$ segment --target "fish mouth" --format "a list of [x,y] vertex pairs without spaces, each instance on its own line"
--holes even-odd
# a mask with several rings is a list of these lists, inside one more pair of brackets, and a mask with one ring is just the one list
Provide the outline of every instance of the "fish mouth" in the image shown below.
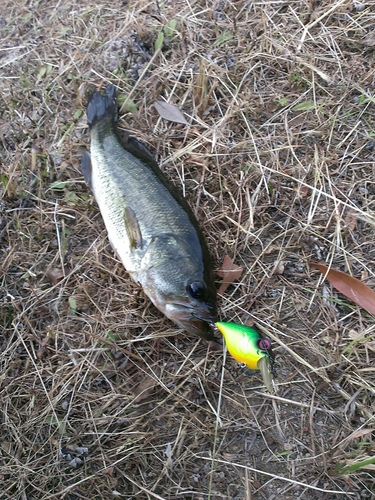
[[209,341],[216,341],[212,328],[211,329],[212,320],[208,321],[205,321],[192,317],[190,319],[180,320],[174,320],[179,326],[189,333],[193,335],[198,336],[205,339]]
[[204,303],[204,307],[200,307],[198,311],[184,304],[174,304],[169,307],[169,310],[167,316],[179,326],[189,333],[200,337],[210,341],[215,341],[216,339],[214,335],[212,327],[214,324],[216,316],[215,308]]

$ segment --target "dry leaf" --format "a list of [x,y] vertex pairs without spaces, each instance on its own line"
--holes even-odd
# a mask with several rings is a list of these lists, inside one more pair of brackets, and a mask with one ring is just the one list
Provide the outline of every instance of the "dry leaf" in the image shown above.
[[152,378],[148,376],[147,376],[133,389],[134,397],[133,402],[139,403],[150,397],[152,393],[154,388],[157,384],[155,380]]
[[357,223],[357,218],[355,210],[349,209],[345,217],[345,223],[348,229],[353,231],[354,230],[356,229]]
[[64,272],[59,268],[54,268],[47,271],[47,276],[50,280],[53,285],[55,285],[61,280],[64,278]]
[[174,105],[170,103],[163,101],[157,101],[153,104],[155,108],[161,117],[169,121],[182,124],[187,125],[188,123],[179,109]]
[[369,47],[375,46],[375,37],[374,33],[370,32],[363,40],[363,44]]
[[307,198],[310,192],[310,188],[307,186],[302,185],[299,189],[299,194],[300,198],[305,199]]
[[353,432],[347,437],[343,440],[341,444],[348,441],[351,441],[357,438],[365,436],[374,432],[374,429],[372,428],[363,428]]
[[335,288],[349,299],[366,310],[371,314],[375,315],[375,292],[364,283],[346,273],[332,269],[328,270],[327,266],[318,263],[310,262],[310,266],[318,269],[321,273],[325,275],[327,279]]
[[285,269],[285,261],[278,261],[275,267],[274,273],[281,275],[284,273]]
[[217,273],[223,280],[223,281],[218,291],[219,294],[223,294],[230,285],[235,281],[240,278],[243,272],[243,268],[236,265],[227,254],[224,259],[220,269]]
[[46,336],[45,336],[40,345],[40,347],[38,351],[37,350],[37,355],[38,359],[41,359],[43,356],[46,349],[46,346],[52,342],[53,341],[53,337],[49,334]]

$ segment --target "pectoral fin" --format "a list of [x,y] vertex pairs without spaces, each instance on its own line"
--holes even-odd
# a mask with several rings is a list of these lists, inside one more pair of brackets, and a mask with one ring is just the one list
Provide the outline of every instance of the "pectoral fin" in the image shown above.
[[130,207],[126,207],[124,214],[124,220],[127,233],[130,243],[131,249],[141,248],[143,244],[142,240],[142,236],[138,221],[134,211]]
[[91,190],[92,188],[92,169],[91,156],[88,151],[85,151],[85,152],[82,157],[81,162],[81,167],[84,178]]

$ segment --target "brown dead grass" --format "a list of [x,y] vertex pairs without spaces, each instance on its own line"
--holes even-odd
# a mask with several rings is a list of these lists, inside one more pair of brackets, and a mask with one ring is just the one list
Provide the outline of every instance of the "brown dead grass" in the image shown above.
[[[1,175],[0,414],[0,499],[106,499],[110,498],[187,499],[370,499],[374,488],[374,463],[340,475],[342,468],[374,457],[374,319],[323,283],[317,271],[309,270],[308,260],[322,260],[375,286],[374,177],[374,2],[332,1],[257,1],[101,2],[7,0],[1,14]],[[182,334],[150,305],[112,254],[97,207],[80,174],[80,156],[89,142],[84,111],[87,93],[112,81],[123,97],[131,96],[138,112],[125,114],[121,125],[150,146],[171,179],[183,190],[200,219],[217,266],[228,253],[245,271],[240,281],[220,298],[221,318],[236,321],[254,320],[275,342],[278,367],[278,391],[274,397],[264,393],[259,374],[244,369],[201,343]],[[160,120],[152,105],[159,96],[179,106],[191,124],[187,127]],[[174,19],[177,30],[166,39],[162,51],[154,55],[155,38]]]

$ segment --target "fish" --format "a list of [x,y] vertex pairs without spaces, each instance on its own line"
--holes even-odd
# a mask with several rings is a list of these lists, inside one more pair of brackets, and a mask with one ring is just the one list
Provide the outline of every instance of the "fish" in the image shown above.
[[118,106],[115,86],[109,84],[104,93],[94,92],[89,99],[86,111],[91,140],[90,151],[83,154],[81,165],[84,178],[93,193],[103,218],[111,245],[133,280],[140,285],[153,304],[168,318],[185,331],[208,340],[216,340],[212,327],[217,317],[217,299],[209,252],[203,234],[189,205],[177,188],[169,181],[146,146],[131,136],[120,138],[117,125],[118,119]]
[[224,337],[227,348],[229,352],[236,361],[243,363],[249,368],[253,370],[260,370],[265,384],[269,392],[273,392],[272,379],[275,374],[274,368],[275,356],[272,351],[271,340],[262,337],[256,328],[233,322],[216,322],[216,327]]

